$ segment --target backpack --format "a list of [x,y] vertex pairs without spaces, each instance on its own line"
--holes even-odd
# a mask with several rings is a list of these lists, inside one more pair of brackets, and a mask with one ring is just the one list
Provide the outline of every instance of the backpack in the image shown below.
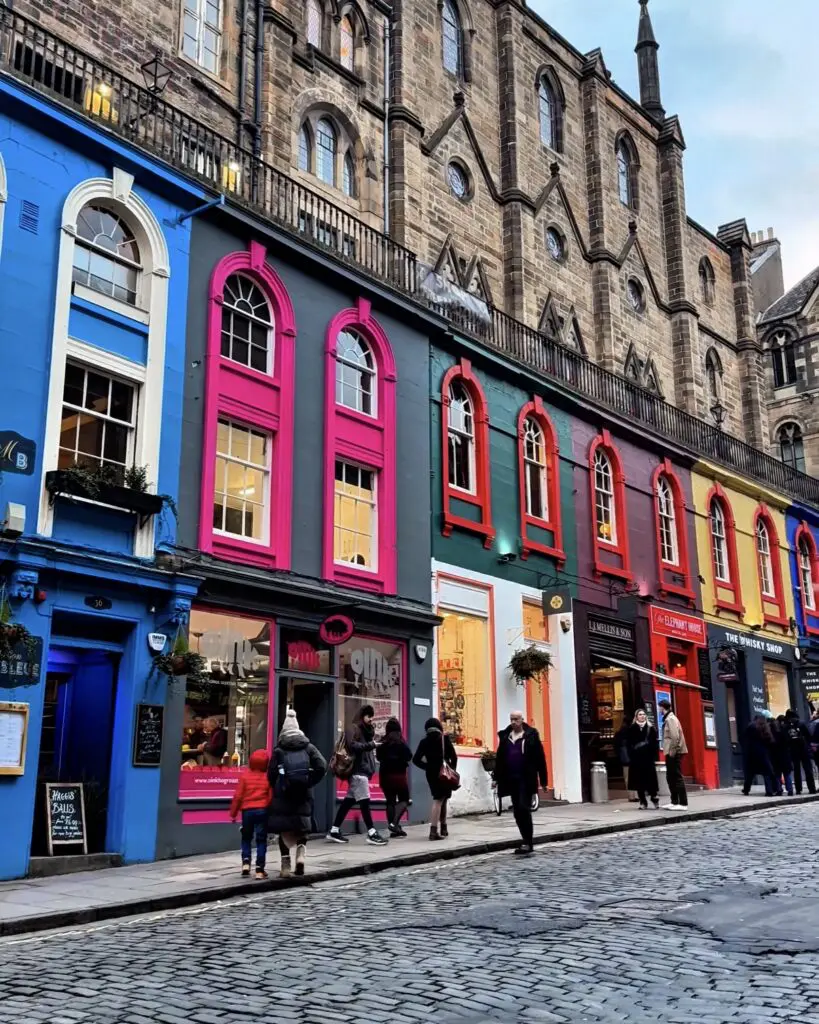
[[307,748],[299,750],[283,750],[279,749],[276,784],[276,795],[297,801],[306,797],[310,787],[310,760]]

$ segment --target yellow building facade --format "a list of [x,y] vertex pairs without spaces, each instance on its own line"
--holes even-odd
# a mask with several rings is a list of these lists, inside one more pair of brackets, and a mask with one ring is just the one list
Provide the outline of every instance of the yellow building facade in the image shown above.
[[790,502],[785,496],[713,464],[699,460],[691,472],[703,614],[708,626],[708,652],[711,674],[708,684],[713,692],[720,785],[725,786],[742,776],[742,737],[757,712],[767,711],[777,717],[798,704],[795,667],[798,661],[794,599],[785,515]]

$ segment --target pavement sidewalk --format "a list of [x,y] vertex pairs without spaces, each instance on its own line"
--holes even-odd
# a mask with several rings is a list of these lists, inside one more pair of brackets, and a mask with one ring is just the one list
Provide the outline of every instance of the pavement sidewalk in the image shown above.
[[[446,841],[429,844],[427,825],[408,826],[408,839],[391,840],[387,847],[371,847],[362,835],[354,836],[346,847],[320,840],[309,843],[305,878],[284,880],[277,878],[278,846],[271,841],[269,856],[270,879],[263,881],[241,879],[237,853],[199,856],[49,877],[0,883],[0,937],[194,905],[254,893],[460,857],[513,849],[520,841],[510,810],[499,817],[493,814],[450,819],[450,836]],[[603,804],[544,805],[535,816],[536,845],[697,820],[712,819],[818,800],[815,796],[767,798],[760,792],[745,798],[738,789],[693,792],[688,812],[639,810],[636,804],[620,801]]]

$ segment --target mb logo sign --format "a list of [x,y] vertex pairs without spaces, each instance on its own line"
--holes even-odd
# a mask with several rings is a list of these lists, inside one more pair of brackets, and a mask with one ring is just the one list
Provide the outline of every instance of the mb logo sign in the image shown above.
[[36,445],[34,441],[25,438],[13,431],[0,431],[0,472],[8,472],[29,475],[33,473],[36,454]]

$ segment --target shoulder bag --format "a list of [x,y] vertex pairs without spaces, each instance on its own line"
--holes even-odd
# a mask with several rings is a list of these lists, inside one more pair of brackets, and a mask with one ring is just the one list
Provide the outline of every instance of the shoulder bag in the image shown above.
[[460,788],[460,774],[448,764],[446,760],[445,738],[442,732],[442,765],[439,771],[438,780],[441,784],[448,786],[454,791]]
[[329,770],[335,777],[343,780],[351,777],[354,765],[354,759],[347,749],[345,734],[342,732],[329,763]]

